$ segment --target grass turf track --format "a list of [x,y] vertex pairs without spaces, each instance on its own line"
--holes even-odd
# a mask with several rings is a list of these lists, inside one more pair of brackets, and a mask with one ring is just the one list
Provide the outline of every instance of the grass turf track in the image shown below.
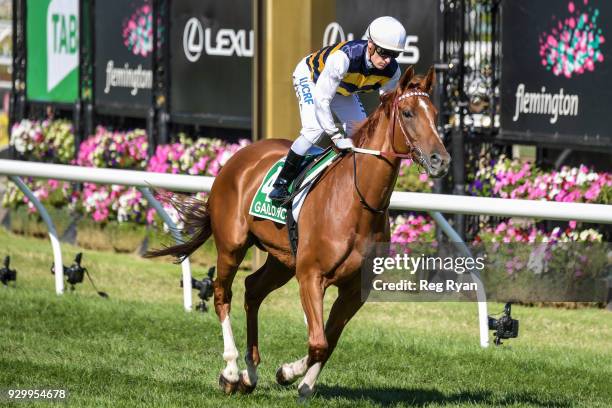
[[[12,266],[18,270],[18,288],[0,289],[0,389],[63,387],[70,393],[68,406],[141,407],[237,407],[296,406],[297,387],[282,388],[273,381],[276,368],[282,363],[304,356],[307,338],[295,280],[271,295],[262,306],[260,316],[260,345],[262,356],[258,387],[252,395],[226,397],[217,389],[217,378],[223,365],[221,329],[214,314],[186,313],[182,311],[182,290],[178,285],[181,267],[165,262],[144,260],[132,255],[85,251],[83,264],[90,270],[99,289],[110,293],[107,301],[96,296],[88,282],[62,297],[55,296],[50,268],[52,259],[49,241],[12,235],[0,228],[0,257],[10,253]],[[314,407],[473,406],[612,407],[612,313],[597,309],[564,310],[560,309],[513,307],[513,314],[521,320],[521,336],[501,347],[484,350],[478,346],[476,305],[464,303],[367,303],[348,326],[332,358],[319,377],[316,395],[306,405]],[[233,328],[239,350],[242,369],[245,344],[245,316],[242,308],[244,271],[240,272],[234,284]],[[80,248],[63,245],[64,264],[68,264]],[[326,312],[335,296],[333,288],[326,297]],[[490,313],[502,311],[502,305],[491,303]],[[200,279],[206,269],[195,267],[195,275]]]

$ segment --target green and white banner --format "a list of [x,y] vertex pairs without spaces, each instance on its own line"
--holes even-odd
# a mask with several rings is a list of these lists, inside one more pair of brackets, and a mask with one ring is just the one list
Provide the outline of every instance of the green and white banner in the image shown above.
[[27,48],[27,64],[26,93],[29,100],[56,102],[73,102],[78,98],[79,36],[79,0],[27,0],[27,24],[26,28]]

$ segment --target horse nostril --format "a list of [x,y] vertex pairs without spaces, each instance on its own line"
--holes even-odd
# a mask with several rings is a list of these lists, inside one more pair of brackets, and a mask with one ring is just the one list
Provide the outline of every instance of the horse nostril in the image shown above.
[[441,166],[442,162],[442,160],[439,154],[435,153],[430,156],[430,162],[433,167],[438,168]]

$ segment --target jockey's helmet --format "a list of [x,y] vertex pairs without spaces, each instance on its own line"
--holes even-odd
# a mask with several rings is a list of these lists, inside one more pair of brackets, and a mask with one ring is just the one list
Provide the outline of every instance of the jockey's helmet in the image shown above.
[[382,16],[384,17],[379,17],[372,21],[367,30],[367,36],[376,46],[385,50],[400,52],[405,51],[405,45],[406,31],[402,24],[395,18],[388,16]]

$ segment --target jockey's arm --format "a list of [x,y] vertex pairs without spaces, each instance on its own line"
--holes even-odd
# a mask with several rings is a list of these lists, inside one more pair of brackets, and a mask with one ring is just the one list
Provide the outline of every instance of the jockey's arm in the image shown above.
[[398,83],[401,76],[401,70],[399,66],[399,64],[394,74],[390,80],[382,86],[379,90],[380,95],[382,95],[386,93],[394,90]]
[[332,100],[341,81],[348,71],[349,65],[349,58],[343,51],[336,51],[327,58],[325,65],[316,83],[314,95],[315,105],[315,112],[318,123],[327,135],[333,135],[339,132],[333,118],[330,106]]

